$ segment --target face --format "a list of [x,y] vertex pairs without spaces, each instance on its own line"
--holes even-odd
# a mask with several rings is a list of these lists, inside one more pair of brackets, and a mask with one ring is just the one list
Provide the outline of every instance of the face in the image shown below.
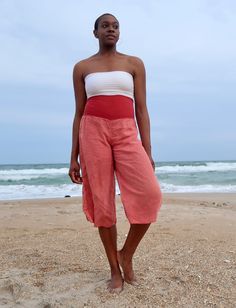
[[115,17],[108,15],[104,15],[100,20],[98,24],[98,29],[93,31],[96,38],[98,38],[100,42],[104,45],[109,46],[116,44],[119,39],[119,33],[120,35],[119,28],[119,23]]

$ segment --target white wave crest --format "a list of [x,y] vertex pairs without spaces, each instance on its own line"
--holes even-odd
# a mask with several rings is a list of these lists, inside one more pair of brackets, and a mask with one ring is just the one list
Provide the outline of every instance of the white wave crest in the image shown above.
[[208,172],[214,172],[212,171],[219,172],[236,171],[236,162],[209,162],[205,164],[207,165],[200,165],[196,166],[192,165],[184,165],[182,166],[177,164],[173,166],[169,165],[156,167],[155,170],[156,173],[187,173]]
[[205,185],[197,185],[193,186],[187,185],[176,185],[164,183],[162,183],[161,186],[161,190],[164,192],[181,192],[185,193],[192,192],[200,193],[209,192],[230,193],[236,193],[236,185],[209,185],[211,184]]
[[21,184],[23,185],[6,185],[8,186],[2,185],[0,187],[0,200],[26,199],[41,198],[60,197],[64,197],[65,195],[76,196],[81,196],[82,194],[82,186],[80,185],[73,184],[51,185],[25,185]]
[[0,180],[8,181],[10,180],[14,181],[27,180],[36,179],[42,177],[48,178],[53,177],[57,177],[63,175],[67,175],[68,173],[68,168],[47,168],[43,169],[22,169],[18,170],[14,169],[6,170],[0,170]]
[[[41,198],[51,198],[64,197],[65,195],[76,196],[82,196],[82,185],[70,184],[64,184],[62,185],[14,185],[0,186],[0,200],[30,199]],[[203,185],[189,186],[185,185],[183,186],[164,183],[160,183],[162,193],[163,192],[194,192],[198,193],[207,192],[236,193],[236,185],[225,185],[227,186],[219,185]],[[120,192],[118,184],[116,182],[116,194],[119,194]]]

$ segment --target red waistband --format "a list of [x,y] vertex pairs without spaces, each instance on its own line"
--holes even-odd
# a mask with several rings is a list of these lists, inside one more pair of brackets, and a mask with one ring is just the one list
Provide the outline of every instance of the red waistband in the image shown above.
[[134,118],[134,112],[133,101],[131,98],[121,95],[100,95],[98,96],[94,96],[89,98],[86,103],[84,113],[86,115],[94,115],[94,116],[106,118],[111,120],[115,119],[124,118]]

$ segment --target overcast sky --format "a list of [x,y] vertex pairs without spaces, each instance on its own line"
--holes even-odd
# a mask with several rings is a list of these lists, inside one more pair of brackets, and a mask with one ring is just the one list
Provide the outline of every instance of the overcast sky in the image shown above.
[[60,1],[0,0],[0,163],[48,163],[69,162],[71,146],[71,130],[75,104],[72,83],[72,70],[76,62],[97,52],[98,44],[92,33],[95,19],[102,13],[109,12],[115,15],[120,22],[121,35],[118,44],[118,51],[142,58],[146,66],[147,80],[147,101],[151,124],[151,133],[153,157],[156,161],[205,160],[219,160],[236,159],[236,1],[203,0],[103,1]]

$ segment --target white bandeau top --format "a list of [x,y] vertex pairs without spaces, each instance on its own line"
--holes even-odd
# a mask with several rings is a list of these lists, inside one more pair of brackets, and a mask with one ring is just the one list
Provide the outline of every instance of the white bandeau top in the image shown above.
[[107,72],[98,72],[90,73],[84,78],[87,97],[88,98],[99,95],[123,95],[134,99],[134,90],[133,75],[125,71],[109,71]]

